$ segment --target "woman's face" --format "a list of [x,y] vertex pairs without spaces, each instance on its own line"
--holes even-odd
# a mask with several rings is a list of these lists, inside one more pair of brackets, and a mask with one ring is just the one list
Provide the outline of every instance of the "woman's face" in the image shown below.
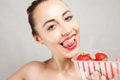
[[69,9],[65,3],[59,0],[49,0],[47,1],[46,1],[37,6],[34,12],[33,19],[34,17],[35,24],[35,28],[39,35],[37,37],[37,42],[45,44],[51,51],[55,57],[59,58],[63,57],[61,58],[71,58],[76,55],[79,51],[79,27],[78,23]]

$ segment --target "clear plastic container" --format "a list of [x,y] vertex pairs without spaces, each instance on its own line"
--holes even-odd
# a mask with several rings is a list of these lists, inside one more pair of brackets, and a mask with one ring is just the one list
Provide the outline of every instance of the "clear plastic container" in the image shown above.
[[120,80],[120,62],[112,61],[80,61],[76,60],[76,58],[75,56],[72,60],[74,63],[76,70],[79,75],[80,76],[81,76],[83,80],[88,80],[86,78],[92,73],[95,71],[99,71],[101,75],[102,74],[105,75],[108,80],[111,78],[114,78],[116,80]]

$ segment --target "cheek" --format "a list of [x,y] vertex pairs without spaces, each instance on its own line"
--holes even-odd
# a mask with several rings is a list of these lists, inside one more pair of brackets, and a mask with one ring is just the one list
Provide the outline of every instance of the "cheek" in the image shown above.
[[73,27],[77,29],[79,29],[79,23],[78,22],[74,17],[71,23],[70,21],[70,25]]
[[77,22],[74,22],[70,23],[71,27],[78,33],[80,32],[80,28],[78,23]]
[[55,44],[59,43],[60,39],[60,31],[56,29],[55,31],[47,32],[44,36],[44,40],[46,43],[47,44]]

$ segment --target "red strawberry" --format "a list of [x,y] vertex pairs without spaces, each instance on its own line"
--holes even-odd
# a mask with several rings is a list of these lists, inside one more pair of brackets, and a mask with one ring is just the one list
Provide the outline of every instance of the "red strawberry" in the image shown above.
[[98,61],[107,61],[108,60],[108,56],[104,53],[100,52],[97,52],[95,55],[95,60]]
[[91,60],[91,58],[90,54],[88,54],[82,53],[84,54],[80,54],[77,58],[77,60],[81,60],[86,61]]

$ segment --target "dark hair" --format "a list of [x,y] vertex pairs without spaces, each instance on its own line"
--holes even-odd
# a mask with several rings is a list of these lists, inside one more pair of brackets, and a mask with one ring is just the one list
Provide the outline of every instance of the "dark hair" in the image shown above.
[[34,35],[38,35],[38,34],[34,27],[35,27],[34,21],[33,18],[33,13],[36,7],[41,3],[45,1],[48,1],[46,0],[34,0],[28,8],[27,7],[28,20],[32,30],[32,34]]

